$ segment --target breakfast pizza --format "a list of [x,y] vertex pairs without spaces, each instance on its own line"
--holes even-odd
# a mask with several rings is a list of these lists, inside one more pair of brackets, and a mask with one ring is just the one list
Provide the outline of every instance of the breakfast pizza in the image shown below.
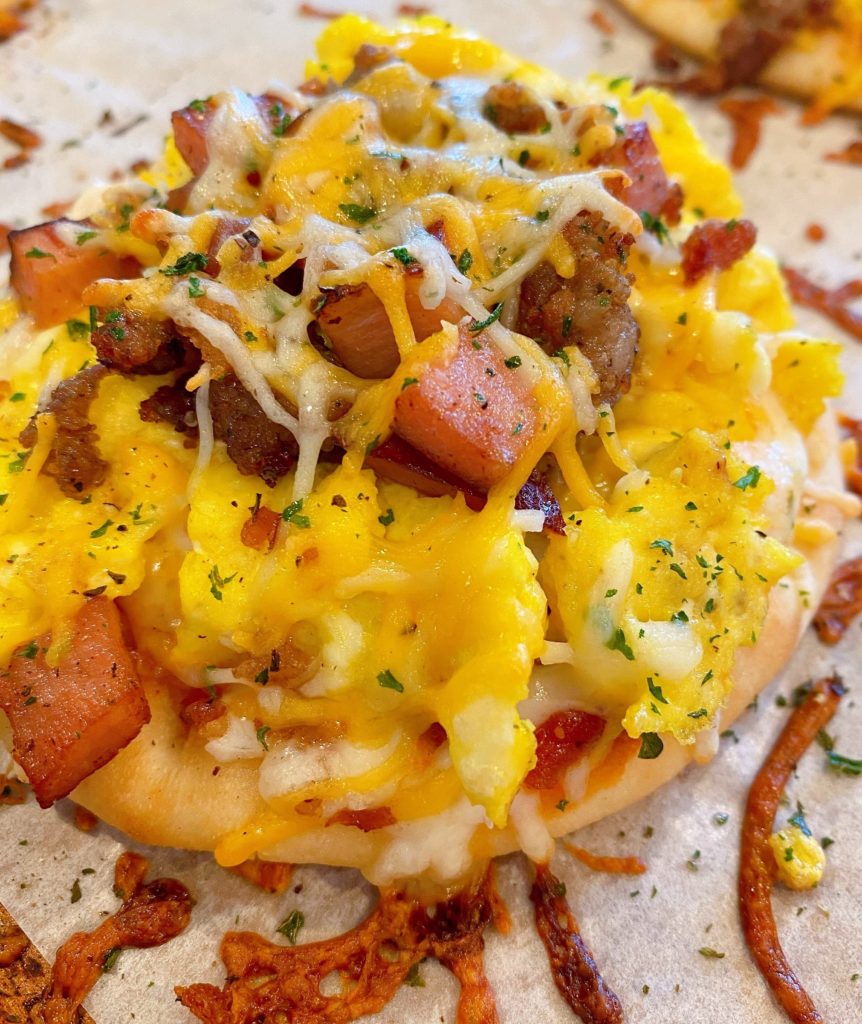
[[805,120],[814,121],[841,107],[862,112],[862,4],[857,0],[617,0],[623,8],[660,37],[707,62],[703,70],[679,86],[707,95],[738,85],[761,84],[811,101]]
[[[165,156],[135,179],[86,193],[62,219],[10,233],[12,297],[1,306],[0,697],[8,746],[42,807],[66,797],[143,843],[209,851],[226,867],[260,860],[352,866],[378,885],[473,885],[490,907],[485,870],[492,857],[517,849],[546,866],[557,838],[631,803],[718,748],[719,737],[790,657],[830,577],[843,527],[859,503],[844,492],[830,401],[842,389],[838,344],[796,332],[778,267],[742,210],[726,168],[712,158],[668,95],[604,76],[573,84],[431,17],[391,30],[351,15],[328,25],[300,88],[254,95],[232,90],[196,99],[174,114]],[[560,895],[538,875],[548,929],[561,919]],[[425,936],[423,950],[452,958],[444,939]]]

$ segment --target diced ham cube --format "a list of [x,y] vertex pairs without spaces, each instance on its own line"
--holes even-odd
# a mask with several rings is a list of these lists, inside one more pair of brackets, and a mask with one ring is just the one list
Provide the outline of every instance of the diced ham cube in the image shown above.
[[504,357],[489,339],[466,326],[459,329],[459,345],[444,363],[431,363],[419,373],[417,382],[403,389],[396,400],[393,424],[395,433],[440,466],[479,490],[487,490],[505,477],[540,429],[540,410],[522,375],[506,366]]
[[120,615],[113,601],[101,597],[88,600],[74,620],[70,645],[54,670],[47,665],[44,653],[51,639],[44,635],[16,653],[7,672],[0,676],[0,706],[7,715],[12,728],[14,757],[25,770],[39,804],[45,808],[69,794],[83,779],[105,764],[134,739],[150,718],[149,707],[124,638]]
[[[321,329],[329,340],[337,357],[349,371],[364,379],[379,379],[391,376],[398,367],[400,357],[392,327],[382,302],[366,284],[356,286],[343,286],[326,293],[326,303],[320,312],[318,321]],[[419,300],[420,274],[408,274],[405,279],[405,297],[407,309],[417,341],[422,341],[439,330],[443,321],[456,323],[464,317],[464,311],[452,300],[446,297],[435,309],[426,309]]]
[[91,225],[63,219],[10,232],[8,242],[11,252],[11,282],[25,312],[34,318],[37,328],[43,329],[60,323],[74,316],[83,306],[82,294],[85,288],[100,278],[126,279],[139,276],[140,264],[132,257],[119,255],[90,240],[79,246],[74,239],[70,244],[63,240],[58,229],[67,224],[73,236],[91,230]]

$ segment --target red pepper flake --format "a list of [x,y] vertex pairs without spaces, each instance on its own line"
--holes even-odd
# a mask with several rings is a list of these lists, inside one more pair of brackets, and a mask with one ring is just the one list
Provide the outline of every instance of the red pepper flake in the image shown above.
[[647,866],[641,858],[633,856],[629,857],[602,856],[594,854],[570,842],[564,842],[564,848],[585,865],[593,870],[605,873],[631,875],[641,875],[647,871]]
[[813,624],[820,641],[828,645],[833,645],[839,642],[855,617],[862,611],[862,555],[839,565],[833,574],[831,581],[814,618]]
[[578,930],[578,926],[565,895],[565,885],[554,876],[546,865],[537,865],[535,880],[530,893],[530,900],[534,903],[536,927],[547,951],[554,981],[563,998],[585,1024],[622,1024],[623,1014],[619,1000],[604,981],[593,958]]
[[396,824],[396,819],[391,809],[387,806],[376,807],[354,810],[346,808],[340,810],[327,819],[326,826],[341,825],[357,828],[365,833]]
[[769,842],[774,820],[787,782],[808,747],[833,716],[845,690],[837,675],[815,682],[803,704],[795,709],[755,779],[749,793],[742,829],[738,895],[744,937],[753,959],[776,999],[793,1024],[822,1024],[822,1018],[798,980],[781,948],[771,904],[771,893],[775,871],[774,858]]
[[814,243],[821,243],[826,237],[826,231],[824,227],[817,223],[811,223],[806,227],[804,232],[806,239]]
[[301,17],[315,18],[327,20],[333,20],[343,16],[344,12],[321,8],[311,3],[303,2],[298,5],[297,12]]
[[42,143],[41,137],[34,131],[21,124],[10,119],[0,118],[0,136],[12,144],[23,150],[38,148]]
[[760,140],[762,120],[766,117],[783,112],[783,106],[771,97],[761,97],[748,99],[726,98],[720,101],[719,108],[731,121],[734,133],[730,159],[731,165],[736,169],[742,169],[747,165]]
[[849,304],[862,296],[862,279],[852,279],[834,289],[829,289],[816,285],[802,273],[784,265],[782,272],[789,288],[791,296],[795,302],[818,311],[841,327],[857,340],[862,341],[862,314],[849,308]]
[[589,23],[601,33],[606,36],[613,36],[616,32],[616,27],[613,21],[601,10],[595,8],[588,17]]
[[254,859],[244,862],[228,869],[233,873],[252,883],[259,888],[271,894],[282,894],[287,890],[292,878],[294,868],[292,864],[281,862],[273,862]]
[[843,150],[826,154],[826,161],[843,163],[858,166],[862,166],[862,140],[855,140],[847,145]]

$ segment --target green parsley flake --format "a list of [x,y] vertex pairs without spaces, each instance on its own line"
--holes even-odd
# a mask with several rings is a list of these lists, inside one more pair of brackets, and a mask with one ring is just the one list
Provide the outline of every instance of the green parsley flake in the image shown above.
[[189,297],[196,298],[204,296],[206,292],[201,283],[200,279],[194,276],[190,276],[189,281]]
[[214,565],[208,574],[208,578],[211,584],[210,591],[213,597],[219,601],[223,601],[222,589],[230,583],[236,576],[236,572],[228,577],[221,577],[217,565]]
[[205,254],[197,252],[189,252],[180,257],[174,264],[165,268],[160,268],[160,273],[166,276],[184,276],[193,272],[205,270],[208,263],[208,258]]
[[399,693],[404,693],[404,686],[394,675],[388,668],[377,675],[377,681],[381,687],[393,690]]
[[46,252],[36,247],[33,247],[25,253],[25,258],[36,259],[50,258],[57,259],[54,255]]
[[291,945],[296,945],[299,932],[305,924],[305,916],[300,910],[293,910],[283,922],[277,927],[276,932],[284,936]]
[[406,267],[410,267],[418,262],[409,252],[405,247],[397,247],[390,250],[392,256]]
[[715,950],[709,947],[701,947],[698,951],[703,958],[712,959],[723,959],[726,954]]
[[113,524],[112,520],[108,518],[102,525],[91,531],[90,536],[91,538],[96,539],[102,537]]
[[395,519],[395,515],[392,508],[388,508],[385,514],[378,516],[378,522],[385,527],[391,525]]
[[522,365],[521,357],[517,355],[514,355],[507,358],[504,363],[505,366],[510,369],[516,369]]
[[87,230],[79,233],[76,237],[76,245],[81,246],[89,240],[97,236],[97,232],[93,230]]
[[360,204],[350,203],[339,204],[339,209],[348,219],[360,224],[364,224],[376,217],[378,213],[375,209]]
[[623,628],[618,626],[614,631],[609,639],[605,642],[605,647],[610,650],[620,652],[628,661],[635,661],[635,656],[630,646],[627,643]]
[[267,734],[271,731],[271,727],[267,725],[261,725],[256,731],[256,737],[259,744],[263,747],[264,751],[269,751],[269,748],[267,740]]
[[761,471],[756,465],[749,468],[744,475],[734,482],[733,486],[742,490],[757,487],[759,481],[761,477]]
[[305,529],[311,526],[310,519],[307,515],[301,514],[303,506],[303,499],[298,499],[287,506],[282,513],[282,519],[286,522],[290,522],[298,528]]
[[402,391],[406,390],[409,387],[413,385],[419,383],[418,378],[412,377],[405,377],[402,383],[401,390]]
[[473,260],[472,253],[466,248],[460,255],[457,261],[457,269],[465,276],[473,264]]
[[641,746],[638,755],[639,759],[645,759],[649,760],[657,758],[662,752],[664,748],[664,744],[659,735],[655,733],[648,732],[641,735]]
[[488,317],[480,321],[472,323],[469,328],[472,333],[477,334],[483,331],[497,321],[498,321],[502,313],[504,304],[503,302],[499,302],[494,307]]
[[652,677],[647,677],[647,682],[649,691],[654,698],[659,702],[667,705],[668,701],[663,694],[662,688],[654,683]]

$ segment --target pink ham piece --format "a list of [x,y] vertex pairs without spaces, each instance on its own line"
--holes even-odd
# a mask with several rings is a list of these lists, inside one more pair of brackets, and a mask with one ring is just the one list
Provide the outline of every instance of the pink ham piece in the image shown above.
[[122,619],[113,601],[98,596],[86,602],[72,624],[71,639],[56,668],[49,667],[44,653],[51,639],[44,635],[16,652],[6,673],[0,674],[0,707],[7,714],[12,728],[14,757],[26,772],[40,806],[47,807],[71,792],[80,782],[109,761],[137,735],[150,718],[149,707],[123,634]]
[[[8,243],[11,253],[10,279],[24,311],[32,316],[38,329],[43,329],[63,322],[78,313],[83,305],[82,294],[85,288],[99,278],[127,279],[139,276],[141,266],[133,257],[118,255],[91,241],[76,245],[75,237],[93,229],[88,223],[60,219],[9,233]],[[63,240],[58,229],[67,225],[73,240],[70,244]]]

